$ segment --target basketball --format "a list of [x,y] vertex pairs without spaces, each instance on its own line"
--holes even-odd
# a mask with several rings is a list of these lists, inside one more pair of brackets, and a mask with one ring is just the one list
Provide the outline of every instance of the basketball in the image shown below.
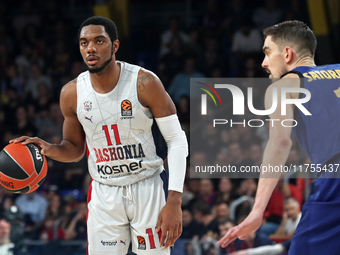
[[43,182],[46,176],[47,172],[47,162],[45,156],[41,154],[37,146],[33,144],[22,145],[21,143],[14,143],[6,146],[0,153],[0,184],[6,189],[14,193],[24,194],[29,193],[37,189]]

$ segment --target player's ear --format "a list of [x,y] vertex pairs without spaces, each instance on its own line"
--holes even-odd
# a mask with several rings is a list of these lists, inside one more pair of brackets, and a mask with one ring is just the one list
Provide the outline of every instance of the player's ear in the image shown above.
[[116,39],[112,44],[112,49],[113,47],[112,52],[114,54],[118,51],[120,44],[118,39]]
[[286,63],[288,63],[292,61],[293,59],[294,52],[292,48],[288,46],[286,46],[284,50],[284,55]]

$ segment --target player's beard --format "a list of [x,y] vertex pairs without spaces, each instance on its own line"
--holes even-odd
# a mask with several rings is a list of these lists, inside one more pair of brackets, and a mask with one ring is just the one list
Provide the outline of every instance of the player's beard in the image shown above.
[[112,59],[113,52],[113,48],[112,47],[110,59],[103,63],[102,66],[95,68],[88,68],[89,72],[92,73],[98,73],[102,71],[107,66],[111,63]]
[[112,60],[112,54],[110,58],[110,59],[103,63],[103,65],[99,67],[95,68],[88,68],[89,72],[92,73],[98,73],[102,71],[102,69],[103,71],[105,67],[109,65]]

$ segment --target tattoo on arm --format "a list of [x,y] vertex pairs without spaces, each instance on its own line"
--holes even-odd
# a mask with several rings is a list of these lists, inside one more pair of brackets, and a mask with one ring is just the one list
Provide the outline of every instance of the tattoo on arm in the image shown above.
[[138,89],[142,92],[145,91],[145,82],[153,80],[155,78],[150,74],[146,74],[144,75],[140,75],[142,76],[138,77],[137,82]]

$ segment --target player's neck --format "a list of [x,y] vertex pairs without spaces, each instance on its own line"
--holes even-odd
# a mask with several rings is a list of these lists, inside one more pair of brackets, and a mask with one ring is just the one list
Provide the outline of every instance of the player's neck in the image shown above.
[[293,69],[300,66],[316,66],[314,60],[314,59],[309,56],[304,57],[300,58],[293,64],[292,69]]
[[100,93],[102,94],[107,93],[113,90],[117,84],[120,76],[121,68],[121,64],[119,64],[114,60],[111,61],[111,62],[105,69],[98,73],[90,73],[91,81],[92,85],[96,92]]

